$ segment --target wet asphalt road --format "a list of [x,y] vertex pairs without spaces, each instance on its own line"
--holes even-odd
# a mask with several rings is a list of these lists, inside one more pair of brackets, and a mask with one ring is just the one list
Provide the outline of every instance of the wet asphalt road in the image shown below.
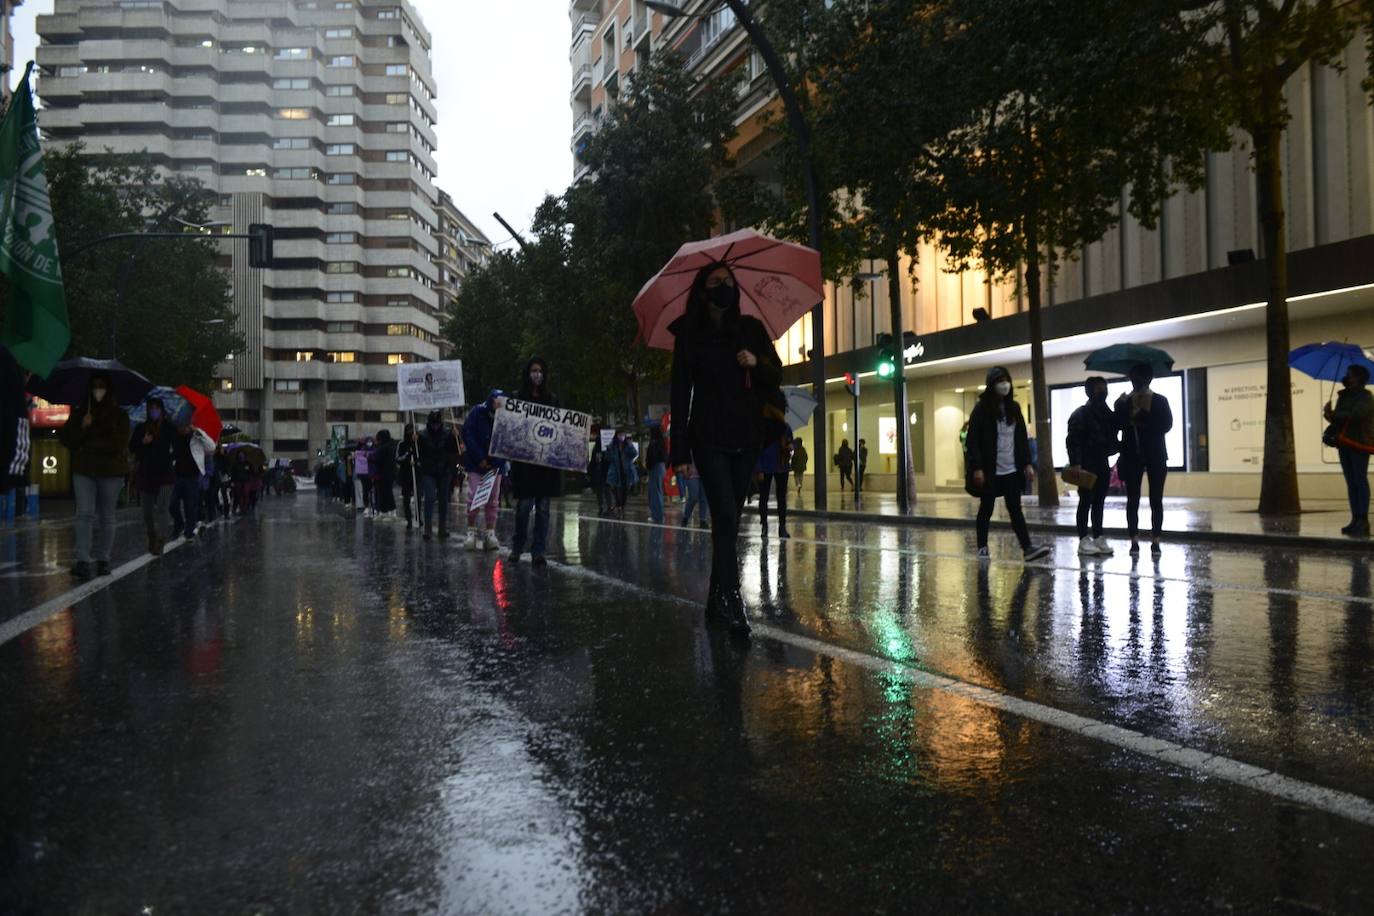
[[[1080,560],[1066,540],[1048,562],[1024,569],[1010,535],[995,535],[993,564],[978,566],[965,533],[797,522],[792,542],[762,541],[752,525],[742,543],[745,590],[761,628],[747,643],[703,626],[706,533],[584,518],[571,501],[555,517],[549,569],[407,537],[403,525],[349,520],[305,495],[267,505],[260,521],[223,525],[0,644],[0,913],[1103,912],[1374,912],[1374,608],[1369,555],[1166,548],[1161,559]],[[69,589],[70,530],[59,524],[0,536],[0,634],[23,626],[25,611]],[[1051,722],[1066,713],[1198,750],[1211,770],[1160,758]],[[1240,763],[1277,772],[1302,789],[1297,800],[1247,776]],[[125,558],[137,554],[137,526],[121,529]]]

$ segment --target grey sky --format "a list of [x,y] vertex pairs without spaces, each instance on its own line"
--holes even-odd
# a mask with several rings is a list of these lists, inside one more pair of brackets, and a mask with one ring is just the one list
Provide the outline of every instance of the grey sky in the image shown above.
[[[524,232],[545,192],[560,193],[571,179],[569,27],[567,0],[412,0],[434,37],[433,56],[438,92],[439,185],[451,194],[458,206],[498,244],[509,237],[490,214],[497,210],[518,229]],[[23,64],[34,57],[36,15],[52,12],[53,0],[29,0],[15,12],[13,27],[16,41],[14,81],[21,77]]]

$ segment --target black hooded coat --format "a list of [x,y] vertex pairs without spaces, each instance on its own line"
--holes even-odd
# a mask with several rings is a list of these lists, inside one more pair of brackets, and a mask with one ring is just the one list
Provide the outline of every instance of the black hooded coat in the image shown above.
[[[558,469],[539,465],[511,462],[511,478],[515,499],[556,498],[561,496],[561,473]],[[526,364],[516,398],[521,400],[544,405],[558,406],[558,400],[550,391],[550,374],[547,362],[537,356]],[[544,370],[543,383],[537,391],[530,377],[531,368],[538,363]]]

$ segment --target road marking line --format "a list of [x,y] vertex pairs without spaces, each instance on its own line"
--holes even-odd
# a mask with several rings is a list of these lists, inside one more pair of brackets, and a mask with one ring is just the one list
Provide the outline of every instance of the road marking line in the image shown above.
[[[875,672],[896,675],[916,687],[941,691],[996,709],[1224,781],[1365,825],[1374,827],[1374,802],[1358,795],[1317,785],[1220,755],[1215,755],[1125,728],[1010,695],[961,680],[751,620],[754,635],[840,660]],[[570,574],[600,581],[658,601],[670,601],[700,611],[698,603],[676,595],[660,593],[578,565],[550,561],[551,567]]]
[[[1367,597],[1220,582],[1216,580],[1171,576],[1135,569],[1127,571],[1108,569],[1093,565],[1063,566],[1050,562],[1043,563],[996,559],[980,562],[973,553],[951,553],[914,548],[890,547],[879,544],[845,542],[795,537],[788,538],[792,543],[826,547],[832,549],[853,549],[879,553],[890,552],[905,556],[915,556],[962,561],[971,565],[985,562],[992,566],[1038,569],[1057,572],[1088,572],[1096,575],[1118,577],[1136,581],[1177,583],[1219,591],[1233,591],[1251,594],[1278,595],[1347,604],[1354,603],[1374,606],[1374,596]],[[710,536],[708,530],[670,525],[578,515],[580,521],[696,533],[702,536]],[[756,534],[744,534],[745,539],[755,542],[769,543]],[[830,524],[856,524],[851,522],[831,520]]]
[[[0,624],[0,647],[71,606],[96,594],[153,562],[160,557],[146,553],[111,570],[110,576],[96,578]],[[182,537],[166,542],[162,556],[189,543]],[[236,517],[231,523],[238,522]]]

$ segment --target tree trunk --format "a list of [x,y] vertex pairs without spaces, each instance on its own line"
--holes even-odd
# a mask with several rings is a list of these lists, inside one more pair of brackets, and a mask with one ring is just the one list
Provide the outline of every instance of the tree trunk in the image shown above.
[[1295,515],[1301,512],[1295,450],[1290,368],[1288,362],[1290,343],[1287,296],[1288,282],[1285,215],[1283,201],[1282,164],[1281,89],[1262,92],[1265,125],[1252,131],[1267,292],[1266,327],[1267,379],[1263,467],[1258,512],[1267,515]]
[[895,488],[899,512],[906,515],[914,502],[915,489],[912,480],[909,424],[907,416],[907,397],[905,381],[905,365],[901,300],[899,283],[901,278],[899,252],[894,249],[888,255],[888,276],[890,319],[896,357],[896,372],[893,379],[894,408],[897,434],[897,463]]
[[1041,278],[1038,230],[1035,220],[1031,217],[1027,223],[1027,261],[1025,274],[1031,342],[1032,392],[1035,436],[1038,450],[1037,468],[1039,505],[1043,507],[1059,507],[1058,483],[1055,475],[1047,385],[1045,374],[1040,282]]

